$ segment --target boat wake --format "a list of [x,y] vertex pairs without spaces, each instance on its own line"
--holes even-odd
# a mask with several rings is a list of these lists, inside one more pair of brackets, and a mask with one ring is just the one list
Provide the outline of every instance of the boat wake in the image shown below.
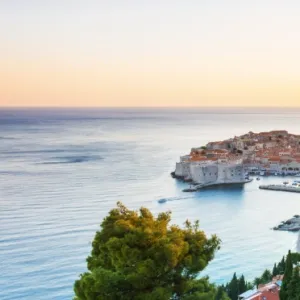
[[177,201],[181,200],[190,199],[194,197],[170,197],[168,198],[162,198],[158,200],[158,203],[164,203],[172,201]]

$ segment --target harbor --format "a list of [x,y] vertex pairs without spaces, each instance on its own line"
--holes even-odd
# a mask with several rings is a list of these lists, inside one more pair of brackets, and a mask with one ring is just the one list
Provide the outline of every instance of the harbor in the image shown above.
[[[291,184],[288,183],[290,182],[285,182],[282,184],[274,184],[260,185],[259,188],[260,189],[264,190],[279,191],[289,192],[300,193],[300,181],[295,181]],[[199,184],[191,183],[189,187],[182,190],[184,192],[196,192],[207,187],[221,186],[230,185],[242,185],[250,182],[254,180],[252,178],[248,178],[243,181],[234,183],[235,182],[225,183],[219,183]],[[259,177],[255,179],[259,179],[260,181],[260,177]]]

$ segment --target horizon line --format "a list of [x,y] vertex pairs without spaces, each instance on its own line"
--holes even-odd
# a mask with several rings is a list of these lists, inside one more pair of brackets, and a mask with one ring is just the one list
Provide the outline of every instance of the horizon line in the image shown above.
[[0,109],[196,109],[234,109],[289,109],[300,109],[300,106],[0,106]]

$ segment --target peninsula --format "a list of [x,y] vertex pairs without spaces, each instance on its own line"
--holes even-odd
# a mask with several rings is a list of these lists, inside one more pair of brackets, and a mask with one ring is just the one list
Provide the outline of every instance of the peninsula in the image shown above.
[[289,175],[300,176],[300,135],[291,134],[284,130],[273,130],[275,131],[257,133],[251,132],[222,141],[210,142],[205,146],[192,148],[189,154],[180,157],[180,161],[176,165],[175,171],[170,174],[174,177],[192,183],[196,186],[193,190],[202,187],[219,184],[223,184],[246,183],[250,181],[248,174],[269,175]]

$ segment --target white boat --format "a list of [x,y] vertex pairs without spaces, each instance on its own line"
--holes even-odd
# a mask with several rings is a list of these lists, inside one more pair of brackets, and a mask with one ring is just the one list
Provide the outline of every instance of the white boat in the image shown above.
[[298,173],[293,176],[297,177],[300,177],[300,173]]
[[264,171],[260,171],[260,176],[264,176],[265,174],[265,172]]

